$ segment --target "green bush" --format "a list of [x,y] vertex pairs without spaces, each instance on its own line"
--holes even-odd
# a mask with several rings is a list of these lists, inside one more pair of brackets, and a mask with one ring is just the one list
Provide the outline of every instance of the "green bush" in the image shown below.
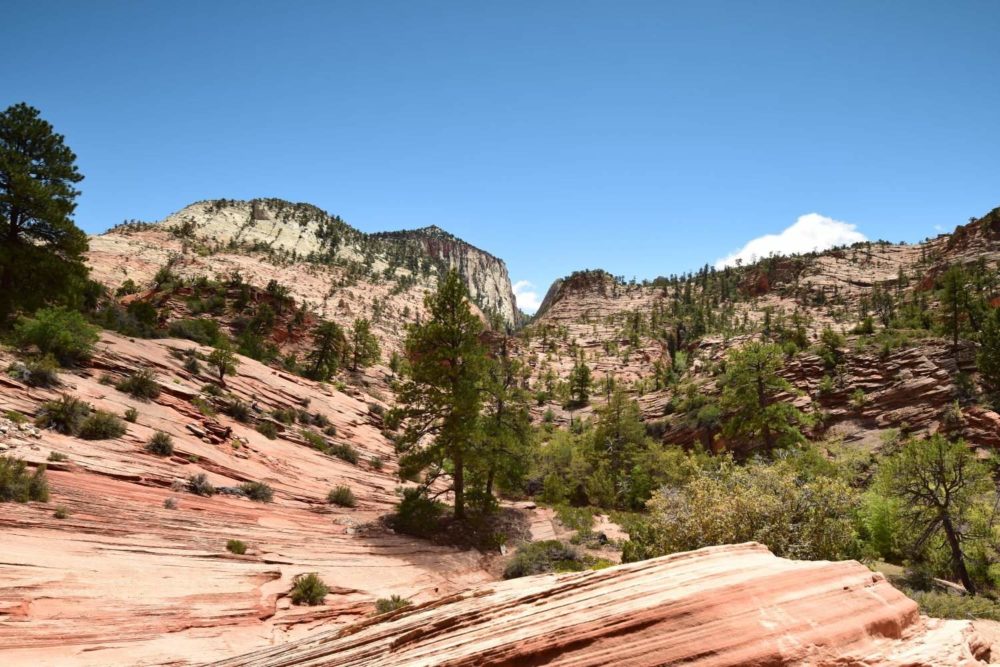
[[307,429],[301,429],[300,434],[312,448],[316,449],[323,452],[327,452],[327,444],[325,439],[317,433]]
[[329,447],[329,453],[336,457],[355,465],[359,462],[359,456],[356,449],[349,444],[344,443],[342,444],[335,444]]
[[120,437],[126,432],[126,428],[123,422],[114,414],[104,411],[99,410],[89,415],[80,425],[78,433],[79,437],[90,440],[110,439]]
[[590,532],[592,528],[594,519],[593,510],[588,507],[579,508],[563,504],[556,507],[556,514],[559,520],[570,530],[575,530],[585,534]]
[[27,464],[22,460],[9,456],[0,456],[0,502],[14,501],[22,503],[32,501],[47,502],[49,498],[49,490],[44,465],[38,466],[32,473],[28,472]]
[[271,416],[276,420],[287,426],[294,424],[297,416],[297,412],[294,408],[280,409],[281,408],[272,411]]
[[379,471],[383,469],[384,463],[382,459],[378,456],[372,455],[369,460],[369,464],[373,470]]
[[579,571],[586,569],[584,560],[576,549],[558,540],[545,541],[528,543],[520,547],[514,557],[506,566],[503,574],[504,578],[508,579],[554,571],[558,572]]
[[436,534],[440,528],[443,505],[429,498],[417,488],[405,488],[403,492],[403,497],[391,521],[393,528],[399,532],[419,537],[427,538]]
[[52,354],[62,366],[71,366],[86,360],[91,356],[94,344],[99,340],[98,329],[87,322],[81,313],[61,308],[39,309],[32,318],[22,317],[15,326],[15,338],[22,347],[34,346],[44,355]]
[[174,337],[191,340],[207,346],[214,346],[219,342],[221,335],[219,324],[213,319],[194,318],[196,319],[182,319],[171,322],[168,328],[168,334]]
[[192,354],[186,358],[183,364],[184,369],[193,375],[199,375],[202,369],[198,357]]
[[32,387],[51,387],[59,384],[58,365],[54,357],[49,355],[36,359],[31,359],[26,362],[14,362],[7,369],[10,376],[23,382]]
[[53,462],[63,462],[68,461],[69,457],[65,454],[60,452],[55,451],[51,451],[47,458],[48,461]]
[[278,427],[273,422],[263,421],[256,424],[256,430],[269,439],[276,439],[278,435]]
[[258,502],[272,502],[274,493],[272,487],[263,482],[256,481],[241,483],[240,488],[249,499]]
[[351,489],[348,486],[342,485],[331,490],[328,495],[327,499],[329,503],[344,507],[356,507],[356,499]]
[[209,482],[205,473],[200,473],[188,478],[188,487],[191,492],[197,495],[209,497],[215,494],[215,487]]
[[146,444],[146,450],[153,454],[164,457],[173,455],[174,449],[173,442],[171,436],[165,432],[157,431]]
[[53,514],[54,518],[62,520],[68,518],[70,514],[67,508],[61,505],[57,506]]
[[35,424],[42,428],[50,428],[64,434],[71,435],[77,434],[86,418],[91,414],[92,407],[87,403],[68,394],[63,394],[60,399],[46,402],[41,406]]
[[381,598],[376,601],[375,608],[375,615],[381,615],[407,607],[412,604],[410,600],[394,594],[387,598]]
[[128,407],[124,413],[124,417],[125,421],[132,423],[136,422],[139,415],[138,411],[133,407]]
[[244,555],[246,553],[247,547],[246,543],[240,540],[236,539],[231,539],[227,541],[226,547],[228,551],[234,554],[240,555]]
[[981,596],[963,595],[934,591],[919,591],[905,590],[906,594],[918,604],[922,613],[932,617],[952,619],[987,619],[1000,622],[1000,602]]
[[27,423],[28,419],[26,416],[15,410],[6,410],[3,415],[5,418],[18,425],[22,424]]
[[201,397],[196,396],[191,401],[192,405],[196,407],[203,416],[214,416],[216,413],[214,406],[208,401]]
[[141,400],[149,400],[157,398],[161,391],[160,386],[153,371],[149,369],[142,369],[131,374],[126,378],[122,380],[115,385],[117,389],[134,397]]
[[250,418],[250,406],[245,402],[237,398],[233,398],[225,403],[222,408],[222,412],[227,415],[240,422],[245,423],[249,422]]
[[293,586],[290,592],[292,603],[296,605],[306,605],[310,606],[322,604],[325,597],[329,592],[329,588],[316,573],[298,574],[293,581]]

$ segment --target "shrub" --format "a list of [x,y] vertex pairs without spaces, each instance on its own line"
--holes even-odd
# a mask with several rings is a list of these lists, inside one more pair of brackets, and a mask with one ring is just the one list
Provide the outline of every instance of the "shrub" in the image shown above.
[[983,596],[958,595],[942,592],[905,591],[908,596],[919,604],[921,612],[931,617],[957,619],[987,619],[1000,622],[1000,603]]
[[203,416],[214,416],[216,413],[214,406],[206,400],[200,397],[194,397],[191,402],[199,411]]
[[116,438],[121,436],[126,432],[126,428],[123,422],[114,414],[104,411],[99,410],[89,415],[81,424],[78,433],[79,437],[89,440],[95,440]]
[[552,571],[561,572],[584,570],[586,566],[581,556],[573,547],[558,540],[545,541],[528,543],[520,547],[514,557],[506,566],[503,575],[505,579],[509,579]]
[[139,415],[138,410],[133,407],[129,407],[125,411],[123,416],[125,420],[130,423],[135,423]]
[[169,497],[164,500],[163,505],[164,509],[174,510],[178,508],[178,503],[176,499],[171,497]]
[[70,513],[66,507],[59,505],[61,506],[57,506],[53,514],[54,518],[59,519],[64,519],[68,518]]
[[226,549],[233,554],[242,555],[246,554],[247,547],[246,543],[237,539],[229,539],[226,544]]
[[187,371],[193,375],[198,375],[201,371],[201,366],[199,361],[197,357],[192,355],[186,358],[183,364],[183,368]]
[[35,501],[47,502],[49,498],[49,493],[44,464],[39,466],[32,473],[28,472],[27,464],[22,460],[9,456],[0,456],[0,502],[12,501],[21,502]]
[[91,413],[91,406],[87,403],[68,394],[63,394],[60,399],[46,402],[41,407],[36,422],[39,427],[52,429],[64,434],[72,435],[78,433],[84,421]]
[[63,462],[68,461],[69,457],[65,454],[60,452],[53,451],[48,455],[47,460],[51,462]]
[[355,465],[358,463],[359,457],[356,449],[348,443],[330,445],[329,453],[336,457]]
[[256,481],[241,483],[240,488],[249,499],[258,502],[271,502],[273,499],[273,489],[267,483]]
[[247,423],[250,419],[250,406],[245,402],[237,398],[233,398],[225,403],[221,411],[239,422]]
[[116,384],[116,389],[141,400],[149,400],[154,399],[159,396],[161,390],[159,384],[153,371],[149,369],[141,369]]
[[210,396],[221,397],[224,393],[221,387],[215,384],[209,383],[201,386],[201,392]]
[[188,489],[194,494],[202,496],[209,497],[215,494],[215,487],[209,482],[205,473],[200,473],[188,478]]
[[381,598],[376,601],[375,608],[375,615],[380,615],[401,609],[409,606],[412,604],[410,600],[394,594],[388,598]]
[[6,410],[3,416],[15,424],[20,425],[26,423],[28,420],[28,418],[19,412],[15,410]]
[[256,426],[257,431],[269,439],[276,439],[278,435],[278,428],[273,422],[267,421],[261,421]]
[[297,416],[297,412],[294,408],[280,409],[281,408],[271,411],[271,416],[276,420],[286,425],[290,425],[294,424]]
[[8,374],[12,377],[19,380],[32,387],[51,387],[59,384],[58,365],[53,356],[49,355],[44,357],[30,360],[26,362],[14,362],[8,368]]
[[430,537],[438,532],[443,508],[441,504],[430,499],[418,488],[405,488],[403,492],[403,497],[392,519],[393,528],[400,532],[419,537]]
[[93,346],[99,338],[98,329],[86,322],[81,312],[60,308],[39,309],[32,318],[21,318],[15,326],[15,338],[22,347],[34,346],[44,355],[52,354],[62,366],[72,366],[89,358],[92,354]]
[[307,605],[311,606],[321,604],[326,596],[329,592],[329,588],[316,573],[298,574],[293,580],[293,586],[290,592],[292,603],[298,605]]
[[335,425],[331,425],[323,427],[323,433],[328,436],[333,437],[337,436],[337,429]]
[[300,434],[312,448],[316,449],[323,452],[327,452],[327,445],[326,441],[323,437],[316,433],[307,429],[301,429]]
[[191,340],[207,346],[215,346],[221,338],[221,332],[218,323],[212,319],[194,318],[196,319],[182,319],[171,322],[168,328],[168,333],[173,337]]
[[174,451],[173,441],[170,435],[164,432],[157,431],[146,444],[146,450],[151,453],[160,456],[171,456]]
[[348,486],[342,485],[331,490],[328,495],[327,499],[329,503],[344,507],[356,507],[356,499],[351,489]]
[[588,507],[579,508],[564,504],[556,506],[556,513],[559,520],[568,528],[579,532],[585,534],[591,531],[593,524],[593,510]]
[[378,471],[382,470],[384,463],[382,459],[378,456],[371,456],[369,460],[370,465],[374,470]]

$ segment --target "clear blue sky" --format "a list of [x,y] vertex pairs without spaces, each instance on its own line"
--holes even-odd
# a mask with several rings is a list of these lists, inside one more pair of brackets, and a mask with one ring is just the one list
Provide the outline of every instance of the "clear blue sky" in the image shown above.
[[35,106],[66,136],[86,177],[76,221],[93,233],[129,217],[155,221],[197,199],[272,196],[315,203],[367,231],[438,225],[506,260],[513,280],[530,280],[542,294],[551,280],[575,269],[600,267],[639,279],[691,269],[729,254],[754,237],[780,231],[811,211],[852,224],[869,237],[916,241],[1000,204],[1000,2],[893,2],[790,2],[360,2],[59,2],[4,0],[0,57],[0,107],[23,100]]

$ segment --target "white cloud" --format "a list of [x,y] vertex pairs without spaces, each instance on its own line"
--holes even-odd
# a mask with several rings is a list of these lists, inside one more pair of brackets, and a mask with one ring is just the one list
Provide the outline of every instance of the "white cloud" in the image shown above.
[[745,264],[773,255],[786,255],[826,250],[832,247],[866,241],[867,237],[856,229],[856,225],[832,219],[817,213],[811,213],[801,216],[791,225],[778,234],[767,234],[751,240],[739,250],[719,260],[714,264],[717,269],[732,265],[740,258]]
[[540,306],[541,300],[538,294],[534,289],[534,285],[529,281],[525,280],[519,280],[513,284],[513,289],[517,305],[519,309],[529,314],[535,313]]

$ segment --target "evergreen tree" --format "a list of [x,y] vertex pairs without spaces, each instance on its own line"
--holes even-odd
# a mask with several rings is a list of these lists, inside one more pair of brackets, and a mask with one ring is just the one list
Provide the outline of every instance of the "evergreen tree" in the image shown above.
[[356,371],[360,368],[369,366],[379,360],[380,354],[380,347],[377,338],[371,333],[369,320],[365,319],[356,319],[353,324],[351,332],[351,369]]
[[326,321],[319,324],[313,331],[314,346],[307,358],[307,376],[317,381],[326,381],[337,371],[345,354],[347,343],[343,330],[336,322]]
[[573,406],[584,406],[588,404],[589,400],[591,381],[591,373],[590,369],[581,357],[573,367],[570,378],[570,392],[571,402]]
[[234,373],[239,362],[239,359],[233,351],[232,346],[228,338],[223,337],[218,343],[208,357],[207,361],[216,371],[220,385],[225,387],[224,375]]
[[741,349],[732,350],[728,355],[725,374],[722,380],[722,392],[720,406],[726,416],[723,433],[726,438],[746,445],[760,440],[767,450],[777,446],[784,446],[798,442],[803,438],[798,425],[807,423],[806,416],[790,403],[777,400],[778,394],[794,392],[793,386],[778,374],[783,364],[783,355],[780,346],[753,341]]
[[1000,309],[993,309],[985,319],[980,336],[981,345],[977,357],[978,369],[987,388],[994,395],[1000,392]]
[[76,156],[65,144],[63,136],[54,132],[51,124],[41,118],[38,110],[20,102],[0,112],[0,325],[15,312],[22,309],[31,311],[48,302],[59,302],[77,306],[88,274],[82,257],[87,248],[87,236],[71,221],[79,192],[73,185],[84,179],[75,166]]
[[943,321],[946,332],[952,337],[953,348],[957,349],[959,338],[962,328],[962,323],[968,308],[968,295],[966,289],[967,278],[965,270],[959,265],[950,266],[943,276],[942,281],[941,303],[944,311]]
[[410,325],[405,347],[409,365],[406,378],[398,393],[399,407],[390,412],[388,419],[390,427],[404,427],[396,442],[400,457],[401,476],[409,477],[425,470],[424,485],[429,488],[437,479],[450,477],[457,519],[465,519],[466,472],[475,454],[474,444],[479,438],[479,415],[482,404],[481,387],[486,367],[486,354],[480,338],[484,326],[470,308],[467,290],[458,274],[452,271],[441,281],[437,293],[426,297],[425,304],[430,316],[426,323]]
[[526,472],[531,434],[531,428],[528,391],[523,387],[527,374],[524,364],[510,355],[509,338],[505,336],[500,340],[495,353],[488,361],[483,383],[484,408],[481,418],[481,439],[477,454],[477,464],[481,470],[484,502],[492,502],[495,484],[507,489],[515,488]]
[[910,547],[916,552],[921,551],[935,533],[944,535],[954,571],[969,593],[975,594],[976,586],[967,567],[966,545],[973,538],[968,531],[977,513],[988,513],[994,507],[995,491],[987,466],[976,459],[969,447],[962,441],[951,443],[940,435],[934,435],[930,439],[909,441],[899,453],[887,460],[880,470],[883,483],[898,500],[905,520],[909,523],[909,535],[914,536]]

